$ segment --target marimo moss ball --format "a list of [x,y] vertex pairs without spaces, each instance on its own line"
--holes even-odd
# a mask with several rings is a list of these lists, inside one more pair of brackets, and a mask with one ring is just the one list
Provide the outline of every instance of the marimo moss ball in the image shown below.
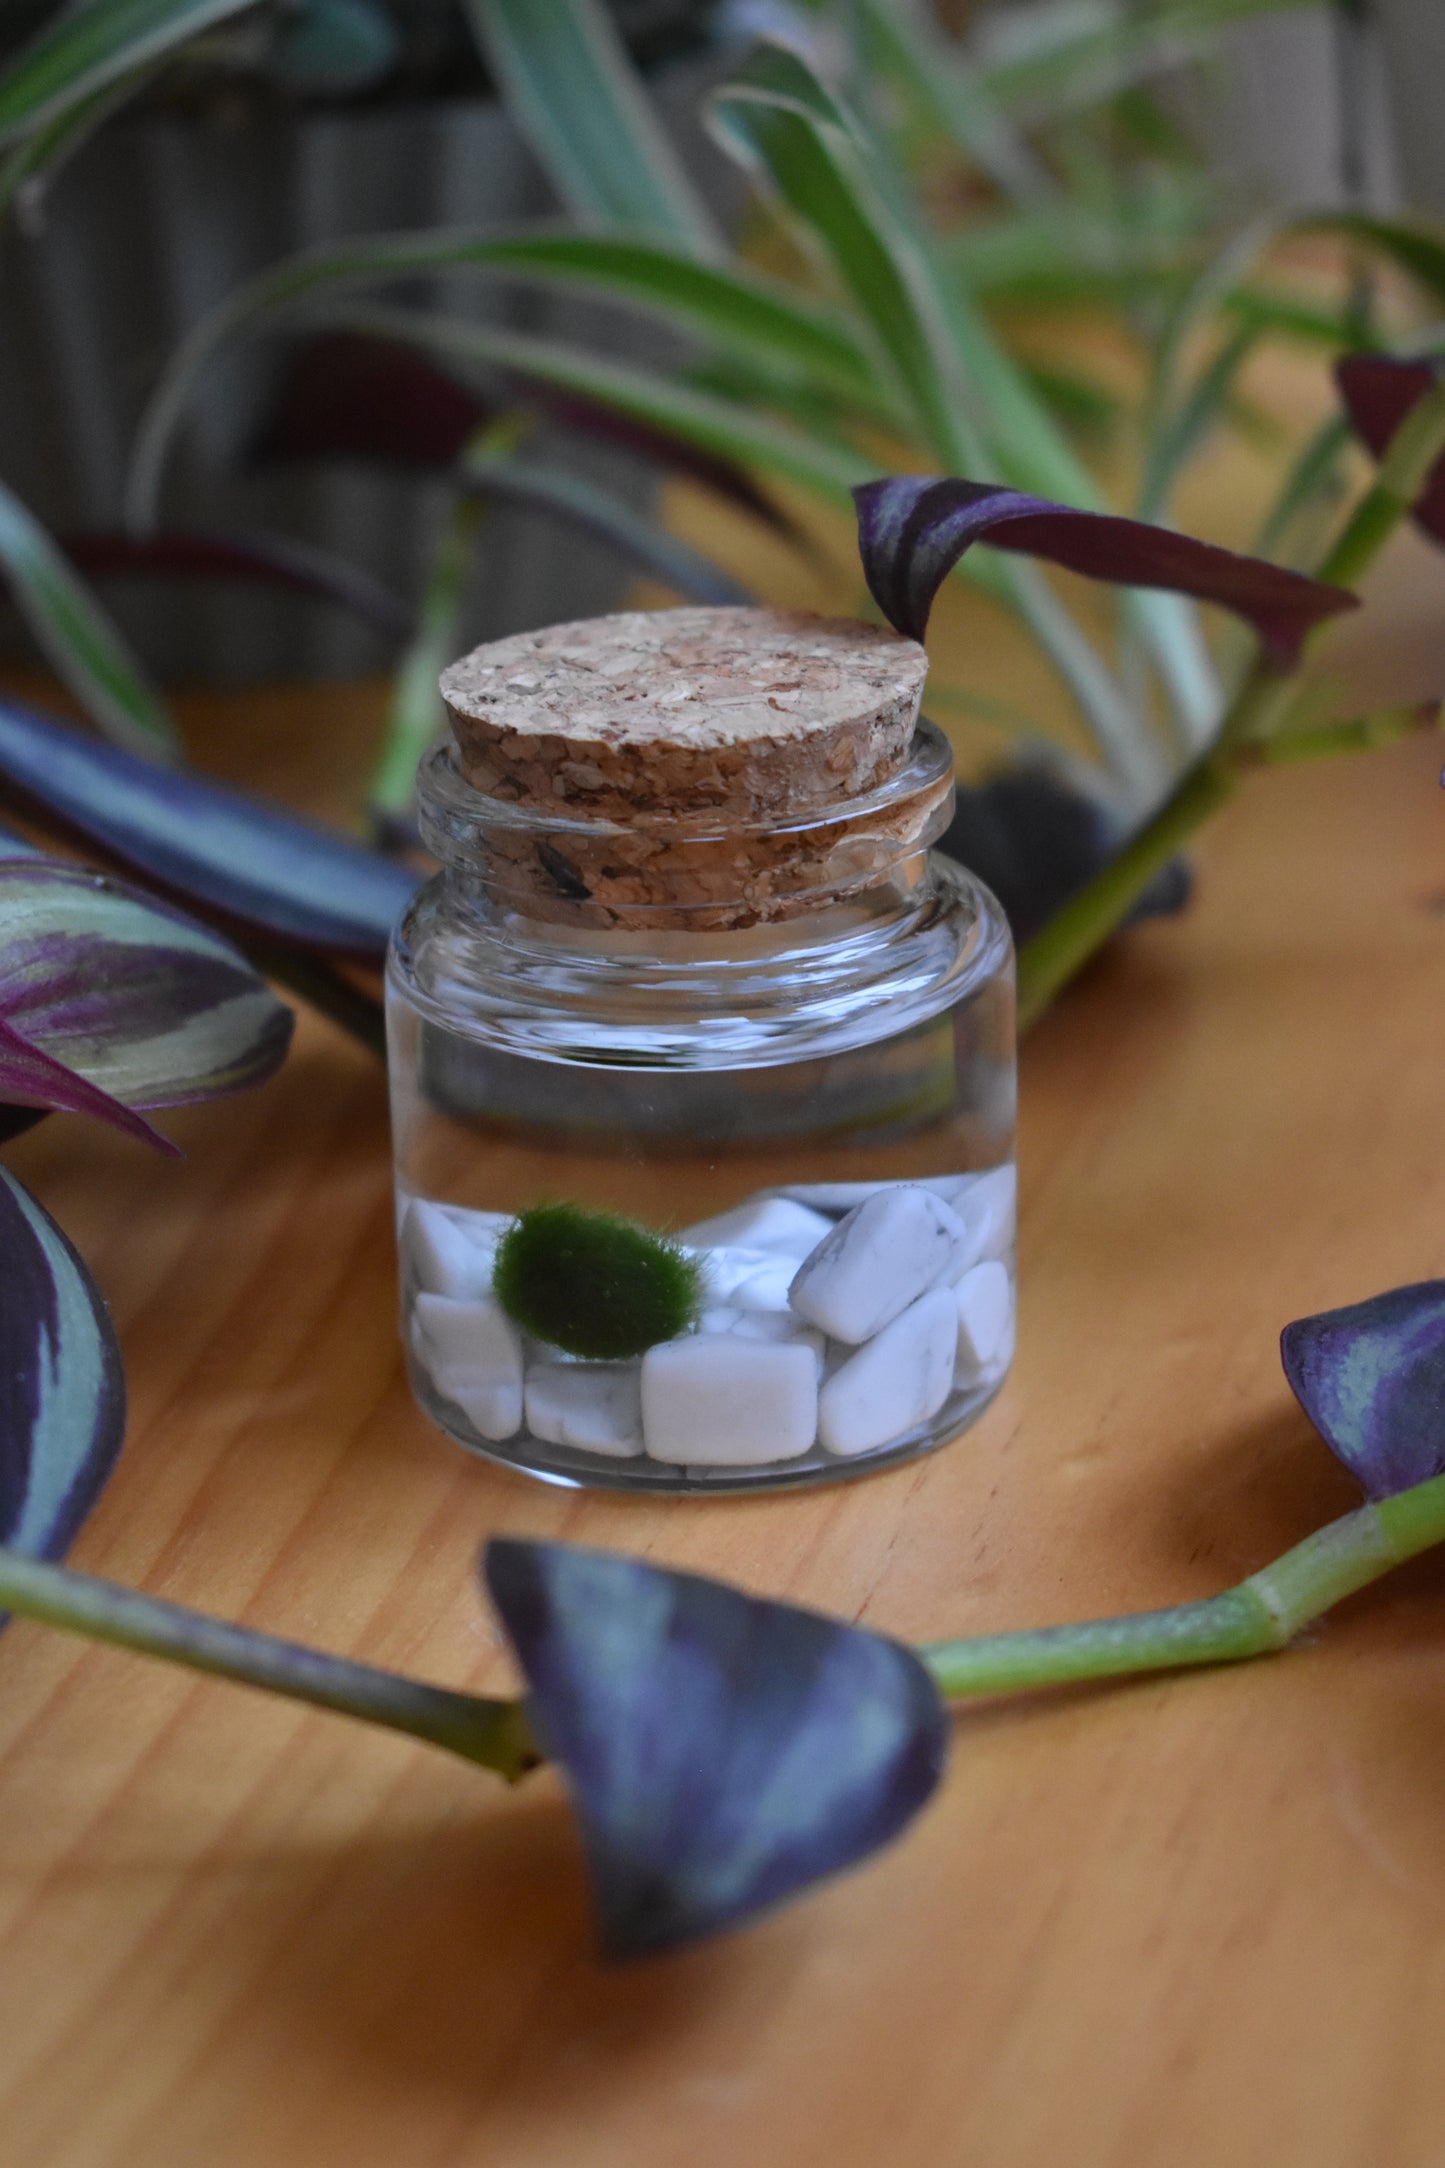
[[699,1267],[674,1244],[625,1218],[566,1203],[546,1203],[525,1210],[503,1236],[494,1264],[493,1291],[506,1313],[524,1331],[574,1356],[596,1360],[627,1359],[679,1334],[695,1321],[702,1300]]

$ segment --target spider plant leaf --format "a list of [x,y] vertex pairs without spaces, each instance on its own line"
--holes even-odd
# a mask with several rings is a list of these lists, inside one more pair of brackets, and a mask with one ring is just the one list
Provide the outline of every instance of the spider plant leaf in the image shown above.
[[992,485],[962,480],[904,476],[864,485],[855,490],[863,565],[870,590],[885,616],[905,637],[923,639],[933,596],[959,557],[977,540],[1029,554],[1094,579],[1163,589],[1220,605],[1247,619],[1277,656],[1292,661],[1308,629],[1325,618],[1357,605],[1349,592],[1156,526],[1112,516],[1071,509]]
[[126,1411],[125,1386],[117,1340],[104,1302],[80,1256],[51,1218],[9,1172],[0,1169],[0,1426],[0,1541],[10,1549],[47,1560],[62,1557],[106,1484],[123,1441]]
[[[557,285],[633,307],[685,339],[704,341],[719,354],[883,408],[887,370],[839,313],[741,265],[720,266],[694,259],[678,244],[629,235],[589,235],[536,229],[496,232],[445,230],[375,236],[300,252],[241,286],[199,322],[172,354],[139,427],[127,497],[129,523],[142,528],[153,522],[164,459],[196,381],[214,355],[241,332],[286,318],[313,301],[435,273],[463,270],[529,285]],[[331,442],[339,452],[430,465],[447,463],[486,416],[472,395],[419,375],[404,383],[399,362],[385,381],[353,342],[315,341],[305,380],[289,386],[288,403],[272,420],[259,450],[270,456],[304,455]],[[277,441],[284,425],[297,441]]]
[[979,69],[979,90],[1005,112],[1035,126],[1101,103],[1132,87],[1217,52],[1219,30],[1234,22],[1300,7],[1302,0],[1166,0],[1166,4],[1139,9],[1109,6],[1037,10],[1010,28],[1009,55]]
[[608,11],[596,0],[464,0],[464,9],[486,61],[502,87],[506,105],[566,205],[584,223],[595,226],[617,225],[683,242],[701,253],[717,244],[713,222],[670,143]]
[[606,1954],[618,1959],[647,1955],[733,1927],[870,1855],[900,1832],[932,1795],[944,1767],[948,1727],[938,1689],[917,1655],[895,1641],[784,1603],[756,1599],[721,1583],[619,1556],[558,1545],[499,1539],[487,1545],[486,1583],[527,1678],[527,1721],[542,1750],[563,1766],[581,1827]]
[[0,483],[0,565],[17,608],[53,668],[97,724],[116,743],[159,760],[172,759],[177,751],[175,736],[161,700],[127,650],[121,636],[49,535],[14,493]]
[[[128,1109],[188,1104],[259,1084],[275,1072],[285,1057],[294,1020],[261,978],[227,941],[170,906],[125,884],[70,863],[32,859],[0,861],[0,1022],[30,1046]],[[18,1097],[7,1080],[0,1083],[0,1099]]]
[[418,886],[417,876],[393,860],[248,795],[192,774],[165,770],[11,702],[0,702],[0,778],[27,805],[69,835],[81,836],[171,894],[227,923],[309,948],[376,960],[383,953],[392,923]]
[[196,35],[253,5],[255,0],[82,0],[82,5],[61,9],[0,73],[0,146],[51,124],[122,77],[164,58]]

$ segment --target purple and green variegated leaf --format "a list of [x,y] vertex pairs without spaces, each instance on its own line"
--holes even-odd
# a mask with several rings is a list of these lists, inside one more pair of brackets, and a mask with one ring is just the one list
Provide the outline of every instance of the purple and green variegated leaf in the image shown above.
[[117,881],[59,861],[0,861],[0,1050],[0,1098],[21,1099],[5,1066],[11,1040],[17,1039],[92,1098],[61,1097],[37,1075],[34,1103],[98,1113],[92,1095],[104,1094],[111,1108],[170,1107],[260,1084],[280,1066],[289,1045],[293,1018],[250,964],[219,935],[172,908]]
[[73,1246],[27,1191],[0,1167],[0,1544],[28,1555],[52,1559],[62,1556],[102,1490],[120,1449],[125,1427],[125,1388],[118,1347],[105,1304]]
[[1281,1333],[1281,1353],[1286,1376],[1299,1402],[1327,1444],[1375,1500],[1445,1473],[1445,1281],[1437,1280],[1397,1288],[1361,1302],[1292,1322]]
[[55,1111],[86,1114],[169,1153],[177,1149],[137,1113],[31,1042],[0,1016],[0,1099],[7,1107],[22,1106],[46,1112]]
[[391,926],[416,890],[419,877],[397,862],[238,791],[190,774],[162,769],[11,702],[0,701],[0,779],[68,833],[83,837],[171,893],[240,927],[254,929],[288,944],[371,959],[383,954]]
[[239,582],[272,586],[339,606],[389,636],[402,639],[411,630],[412,616],[405,604],[381,583],[343,559],[290,538],[258,531],[219,534],[195,530],[165,530],[141,536],[106,530],[86,530],[61,537],[62,547],[73,565],[89,578],[128,577]]
[[722,1584],[618,1556],[554,1545],[497,1539],[486,1548],[485,1579],[528,1681],[528,1721],[538,1745],[565,1770],[581,1826],[606,1952],[615,1958],[644,1955],[730,1928],[864,1858],[898,1834],[934,1791],[945,1761],[947,1734],[943,1705],[929,1672],[911,1651],[882,1637],[786,1604],[756,1599]]
[[1109,514],[1080,511],[1001,486],[951,478],[896,476],[855,487],[862,565],[872,595],[891,624],[907,637],[922,640],[940,582],[976,541],[1033,556],[1089,578],[1132,587],[1168,590],[1229,609],[1249,622],[1276,656],[1291,662],[1314,624],[1357,605],[1350,592],[1157,526]]
[[[1336,380],[1354,431],[1376,459],[1383,457],[1398,429],[1415,406],[1439,381],[1443,364],[1436,358],[1409,359],[1375,354],[1357,354],[1344,357],[1336,364]],[[1437,542],[1445,542],[1445,460],[1443,456],[1434,466],[1411,509],[1417,524]]]

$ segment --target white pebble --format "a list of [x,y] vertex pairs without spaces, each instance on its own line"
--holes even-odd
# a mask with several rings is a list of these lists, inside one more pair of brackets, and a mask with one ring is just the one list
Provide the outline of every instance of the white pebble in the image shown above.
[[413,1346],[439,1394],[462,1410],[479,1434],[495,1442],[512,1436],[521,1427],[523,1408],[523,1349],[521,1335],[496,1302],[458,1300],[422,1292],[413,1305]]
[[677,1239],[688,1247],[712,1249],[730,1247],[779,1251],[801,1258],[807,1255],[830,1230],[830,1220],[795,1201],[775,1196],[762,1195],[749,1200],[730,1211],[683,1229]]
[[790,1291],[792,1309],[833,1337],[855,1345],[873,1337],[922,1293],[959,1272],[968,1256],[968,1232],[947,1204],[919,1186],[901,1185],[880,1191],[850,1212],[802,1265]]
[[696,1328],[700,1333],[709,1334],[727,1333],[734,1330],[743,1313],[738,1309],[722,1305],[705,1308],[699,1315]]
[[753,1312],[787,1312],[790,1304],[790,1290],[797,1271],[797,1261],[791,1258],[783,1258],[733,1287],[728,1299],[730,1304],[738,1309]]
[[732,1330],[737,1337],[774,1344],[799,1344],[809,1347],[821,1375],[825,1359],[826,1341],[822,1332],[801,1325],[793,1316],[773,1311],[740,1312]]
[[403,1257],[417,1286],[427,1293],[465,1301],[489,1294],[500,1226],[506,1223],[501,1215],[467,1215],[488,1222],[495,1219],[499,1226],[473,1229],[464,1225],[454,1211],[419,1197],[408,1204],[402,1223],[401,1246]]
[[[713,1249],[690,1251],[702,1269],[705,1291],[712,1301],[725,1303],[730,1301],[734,1289],[760,1272],[772,1269],[779,1264],[779,1253],[763,1249],[724,1246]],[[791,1260],[783,1259],[785,1266]]]
[[954,1290],[959,1323],[955,1380],[961,1385],[977,1383],[1010,1351],[1013,1322],[1013,1297],[1007,1266],[994,1260],[978,1265],[965,1275]]
[[732,1335],[697,1335],[656,1345],[643,1358],[641,1373],[642,1419],[647,1452],[655,1459],[673,1464],[721,1467],[759,1465],[796,1458],[810,1450],[816,1437],[818,1401],[817,1365],[811,1347],[798,1343],[771,1345]]
[[1017,1169],[1011,1163],[962,1178],[962,1186],[950,1202],[968,1227],[975,1246],[975,1260],[1006,1257],[1014,1245],[1017,1204]]
[[535,1437],[548,1443],[618,1458],[640,1456],[642,1443],[639,1366],[583,1363],[561,1364],[544,1362],[529,1367],[525,1387],[525,1426]]
[[952,1289],[938,1288],[923,1295],[829,1376],[820,1391],[819,1439],[830,1452],[850,1457],[886,1447],[938,1413],[952,1388],[959,1315]]

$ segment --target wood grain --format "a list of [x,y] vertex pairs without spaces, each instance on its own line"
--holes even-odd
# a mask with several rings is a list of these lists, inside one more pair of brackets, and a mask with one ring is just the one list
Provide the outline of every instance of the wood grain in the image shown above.
[[[959,1719],[952,1775],[920,1827],[879,1862],[746,1936],[624,1973],[593,1962],[574,1839],[550,1775],[512,1794],[422,1748],[18,1625],[0,1651],[0,2160],[18,2168],[729,2168],[744,2160],[802,2168],[1415,2168],[1439,2162],[1445,2097],[1445,1561],[1426,1561],[1351,1605],[1289,1657],[1237,1671],[989,1706]],[[321,1023],[304,1022],[290,1067],[260,1095],[167,1119],[190,1156],[174,1168],[76,1121],[50,1121],[6,1155],[83,1247],[116,1309],[134,1392],[122,1470],[77,1550],[80,1563],[173,1597],[452,1683],[500,1684],[506,1663],[473,1584],[478,1544],[501,1528],[642,1550],[921,1637],[1059,1619],[1212,1591],[1353,1500],[1287,1394],[1274,1341],[1288,1317],[1445,1269],[1445,815],[1431,742],[1364,761],[1259,777],[1206,841],[1190,918],[1141,932],[1074,990],[1026,1048],[1023,1095],[1023,1341],[1015,1380],[976,1432],[928,1462],[829,1492],[736,1502],[569,1498],[468,1460],[431,1432],[407,1400],[394,1338],[385,1102],[380,1073]],[[198,704],[217,765],[268,762],[299,794],[336,800],[334,755],[378,705],[294,695],[246,710],[247,747],[216,732],[242,702]]]

